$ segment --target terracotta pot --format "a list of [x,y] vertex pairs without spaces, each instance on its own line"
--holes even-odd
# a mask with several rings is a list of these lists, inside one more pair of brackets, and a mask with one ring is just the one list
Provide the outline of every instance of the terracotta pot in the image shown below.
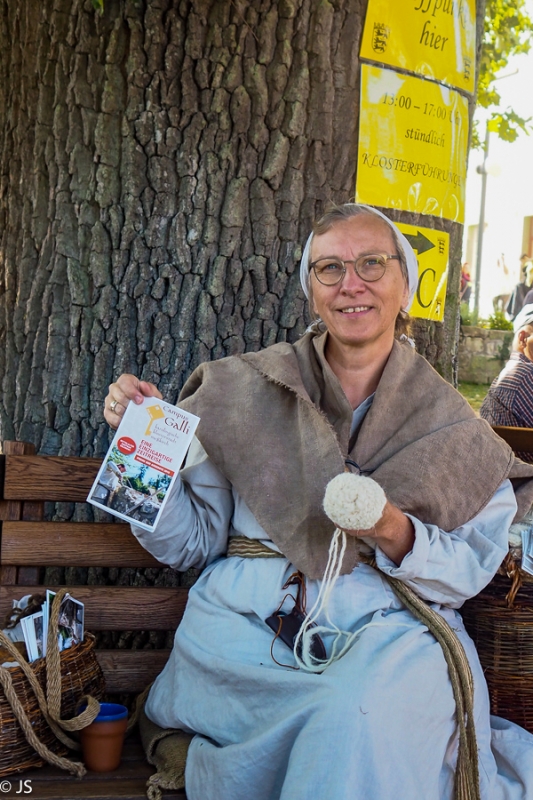
[[88,769],[98,772],[107,772],[115,770],[120,763],[124,739],[128,721],[127,717],[128,713],[127,708],[123,705],[111,703],[102,703],[99,715],[90,725],[80,731],[80,737],[84,762]]

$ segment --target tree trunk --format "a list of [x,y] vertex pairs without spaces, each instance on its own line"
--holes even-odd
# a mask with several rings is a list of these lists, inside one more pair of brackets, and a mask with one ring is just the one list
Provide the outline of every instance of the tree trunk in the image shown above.
[[[313,218],[330,199],[343,203],[354,196],[359,100],[359,46],[367,0],[181,0],[105,0],[105,13],[98,17],[89,0],[0,0],[0,266],[1,270],[0,437],[32,441],[42,453],[103,454],[109,441],[101,405],[109,383],[125,370],[157,383],[166,399],[173,402],[187,375],[202,361],[258,349],[278,341],[295,341],[306,328],[307,316],[298,276],[299,257]],[[444,324],[416,322],[418,348],[450,380],[454,378],[462,226],[438,219],[394,212],[395,219],[437,227],[451,233],[451,269]]]

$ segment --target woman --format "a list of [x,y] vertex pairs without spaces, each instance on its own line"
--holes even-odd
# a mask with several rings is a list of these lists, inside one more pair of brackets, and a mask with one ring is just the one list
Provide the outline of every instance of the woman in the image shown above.
[[[533,736],[502,719],[491,732],[487,690],[476,652],[455,609],[489,583],[507,551],[507,532],[518,506],[508,476],[532,477],[530,466],[514,467],[511,451],[409,345],[398,341],[417,282],[417,261],[406,239],[382,213],[351,203],[328,212],[317,224],[302,256],[302,284],[321,323],[292,346],[283,342],[265,350],[200,366],[185,385],[179,404],[202,417],[197,435],[161,523],[153,534],[134,528],[135,536],[160,560],[178,569],[206,567],[193,589],[167,666],[151,690],[145,711],[156,724],[195,732],[187,760],[186,783],[189,800],[310,799],[315,797],[446,800],[452,797],[457,753],[455,702],[441,646],[398,600],[384,576],[399,578],[452,624],[467,653],[475,680],[475,706],[482,800],[524,800],[533,785]],[[382,517],[372,531],[349,531],[348,546],[326,613],[342,631],[361,631],[350,650],[318,675],[297,668],[294,655],[264,622],[280,608],[289,614],[295,603],[291,581],[304,574],[308,610],[318,595],[334,527],[321,508],[326,483],[347,467],[376,479],[389,498]],[[106,420],[115,427],[129,402],[160,395],[153,385],[122,375],[106,397]],[[360,536],[373,539],[377,569],[359,561]],[[328,656],[332,637],[324,636]],[[531,500],[518,494],[519,505]]]

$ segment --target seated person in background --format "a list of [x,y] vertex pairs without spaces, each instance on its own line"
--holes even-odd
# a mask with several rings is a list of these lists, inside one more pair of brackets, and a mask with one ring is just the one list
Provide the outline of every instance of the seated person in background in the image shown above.
[[527,270],[530,259],[527,253],[523,253],[520,258],[520,281],[514,288],[506,308],[506,312],[513,321],[526,303],[526,296],[531,288],[531,280],[533,276]]
[[527,293],[524,299],[523,307],[530,304],[533,304],[533,264],[531,263],[527,266],[526,273],[526,281],[531,287]]
[[[492,425],[498,425],[533,428],[533,303],[524,307],[513,323],[515,334],[512,353],[509,360],[499,375],[493,382],[480,410],[480,415]],[[533,463],[533,454],[529,453],[516,454],[523,460]]]
[[468,262],[464,262],[462,266],[461,276],[460,293],[460,303],[469,303],[471,295],[472,287],[470,271]]

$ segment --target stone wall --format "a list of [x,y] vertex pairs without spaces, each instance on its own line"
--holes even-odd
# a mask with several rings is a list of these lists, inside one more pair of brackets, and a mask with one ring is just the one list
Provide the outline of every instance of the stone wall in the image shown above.
[[461,326],[460,332],[458,356],[458,378],[460,382],[468,382],[482,384],[490,384],[494,378],[498,375],[508,358],[512,347],[513,331],[492,330],[471,326]]

